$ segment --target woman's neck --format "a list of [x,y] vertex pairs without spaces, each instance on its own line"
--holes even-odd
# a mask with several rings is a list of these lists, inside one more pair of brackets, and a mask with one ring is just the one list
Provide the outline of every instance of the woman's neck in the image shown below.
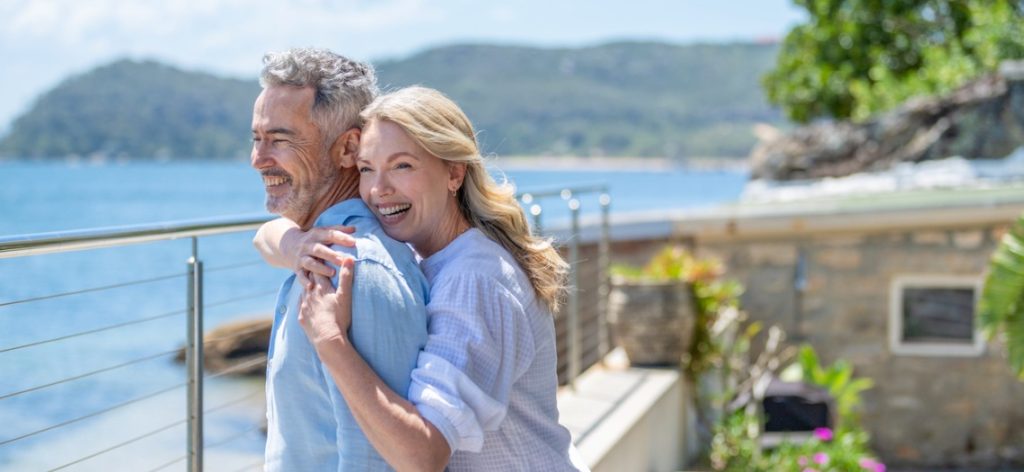
[[438,224],[434,229],[431,236],[427,240],[413,246],[416,251],[422,258],[426,259],[439,251],[448,245],[472,226],[469,223],[458,209],[454,207],[454,210],[447,213],[453,216],[446,219]]

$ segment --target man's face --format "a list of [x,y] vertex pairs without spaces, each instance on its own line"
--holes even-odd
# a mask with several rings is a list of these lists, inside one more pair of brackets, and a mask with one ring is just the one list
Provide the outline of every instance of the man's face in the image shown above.
[[269,212],[281,215],[301,224],[310,217],[316,202],[328,192],[338,173],[332,166],[320,132],[313,122],[311,113],[314,97],[314,89],[286,86],[273,86],[265,88],[255,102],[252,125],[253,145],[251,155],[251,165],[262,174],[266,195],[266,207]]

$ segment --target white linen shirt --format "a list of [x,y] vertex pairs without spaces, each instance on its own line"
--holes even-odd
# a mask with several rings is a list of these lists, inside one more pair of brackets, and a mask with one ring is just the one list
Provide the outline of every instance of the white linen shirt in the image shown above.
[[448,466],[451,471],[546,470],[586,470],[567,429],[558,423],[556,353],[553,317],[543,302],[537,298],[528,279],[510,254],[477,229],[469,229],[440,251],[422,261],[421,266],[431,287],[428,306],[428,338],[411,376],[409,398],[421,414],[443,434],[453,452]]

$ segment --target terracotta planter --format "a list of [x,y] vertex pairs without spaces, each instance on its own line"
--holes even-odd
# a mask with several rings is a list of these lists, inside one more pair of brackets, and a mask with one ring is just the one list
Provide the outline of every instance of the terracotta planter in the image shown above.
[[691,286],[680,282],[632,282],[613,278],[609,309],[609,324],[618,344],[622,346],[633,365],[644,366],[677,366],[690,347],[695,319],[693,296]]

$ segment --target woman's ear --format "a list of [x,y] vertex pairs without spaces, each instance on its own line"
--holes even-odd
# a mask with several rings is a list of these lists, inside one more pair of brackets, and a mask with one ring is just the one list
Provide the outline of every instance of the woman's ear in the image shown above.
[[449,163],[448,167],[449,175],[449,179],[448,188],[450,192],[456,192],[463,184],[467,168],[466,163]]
[[332,158],[337,165],[342,168],[354,167],[358,151],[361,134],[361,129],[354,127],[346,131],[334,141],[331,147],[330,153]]

